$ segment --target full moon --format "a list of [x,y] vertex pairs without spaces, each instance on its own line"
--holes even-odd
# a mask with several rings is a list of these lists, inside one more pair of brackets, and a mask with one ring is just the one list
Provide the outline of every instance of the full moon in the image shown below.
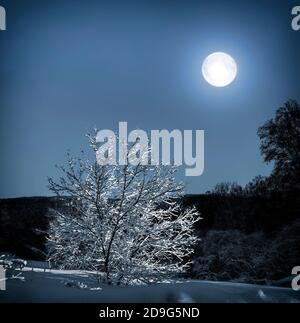
[[224,87],[228,85],[233,82],[236,77],[237,73],[237,65],[234,59],[229,55],[225,53],[221,52],[215,52],[206,57],[202,65],[202,73],[204,78],[207,82],[213,86],[218,87]]

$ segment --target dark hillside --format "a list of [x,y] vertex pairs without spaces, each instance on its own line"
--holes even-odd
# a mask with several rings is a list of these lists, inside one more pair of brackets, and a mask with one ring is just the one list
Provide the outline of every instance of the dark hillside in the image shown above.
[[[267,234],[271,234],[279,230],[296,219],[298,217],[300,200],[295,193],[290,193],[285,196],[279,195],[267,197],[227,196],[220,196],[211,194],[203,195],[186,195],[182,203],[186,206],[195,205],[200,212],[203,219],[197,223],[197,228],[202,237],[210,230],[238,230],[248,233],[259,231],[263,231]],[[46,232],[49,224],[48,209],[57,207],[62,205],[63,201],[55,197],[30,197],[26,198],[0,199],[0,250],[15,253],[17,256],[35,259],[44,259]]]

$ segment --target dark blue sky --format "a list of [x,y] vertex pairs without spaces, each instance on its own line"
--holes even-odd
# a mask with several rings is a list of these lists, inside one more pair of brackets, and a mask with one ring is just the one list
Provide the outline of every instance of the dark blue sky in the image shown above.
[[[46,176],[57,176],[54,164],[63,162],[68,148],[76,154],[86,146],[85,132],[95,126],[101,129],[116,129],[119,121],[128,121],[129,129],[205,129],[205,172],[201,177],[185,178],[189,183],[188,191],[194,193],[204,192],[220,181],[237,181],[244,185],[256,175],[269,173],[270,168],[264,164],[259,151],[257,128],[274,115],[275,109],[291,98],[300,100],[300,33],[291,29],[291,8],[300,1],[260,1],[129,1],[1,0],[0,4],[7,8],[7,31],[0,33],[0,137],[1,165],[0,197],[48,195]],[[207,84],[201,77],[201,65],[204,58],[213,51],[225,51],[237,60],[239,74],[234,83],[224,88],[215,88]],[[184,178],[181,170],[179,177]]]

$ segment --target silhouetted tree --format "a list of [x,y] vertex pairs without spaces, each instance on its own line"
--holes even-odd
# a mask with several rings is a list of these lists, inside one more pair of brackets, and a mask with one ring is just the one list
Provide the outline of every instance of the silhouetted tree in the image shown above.
[[212,191],[208,192],[208,194],[212,194],[222,196],[239,196],[243,194],[243,189],[238,183],[234,182],[221,182],[216,185]]
[[266,122],[263,126],[258,129],[258,134],[260,138],[261,142],[260,148],[266,162],[274,161],[274,168],[271,177],[271,181],[275,186],[277,190],[292,190],[300,188],[300,108],[299,104],[295,101],[290,100],[277,110],[274,118]]
[[270,182],[269,178],[264,176],[258,175],[259,176],[255,176],[249,183],[247,183],[244,189],[244,193],[248,196],[267,196],[272,190],[272,188],[270,186]]

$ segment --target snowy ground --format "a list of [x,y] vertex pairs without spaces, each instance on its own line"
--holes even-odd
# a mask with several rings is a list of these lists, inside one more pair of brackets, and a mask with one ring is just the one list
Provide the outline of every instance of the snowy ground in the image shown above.
[[82,303],[86,302],[101,303],[153,303],[162,302],[197,303],[220,302],[225,303],[264,302],[285,302],[292,303],[296,302],[300,303],[300,293],[288,288],[272,287],[234,283],[199,281],[187,281],[159,284],[154,286],[134,287],[109,287],[104,285],[99,286],[96,280],[96,275],[90,272],[76,271],[67,271],[43,269],[43,264],[34,263],[29,267],[24,268],[22,274],[24,280],[17,278],[7,280],[6,291],[0,291],[0,302],[77,302]]

